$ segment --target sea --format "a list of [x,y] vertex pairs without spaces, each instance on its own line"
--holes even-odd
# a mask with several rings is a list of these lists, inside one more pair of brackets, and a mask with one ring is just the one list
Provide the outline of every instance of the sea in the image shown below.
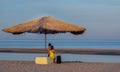
[[[72,39],[74,40],[48,40],[46,41],[46,45],[48,45],[48,43],[52,43],[50,44],[54,45],[55,48],[95,48],[110,49],[120,49],[120,40],[82,40],[78,39],[80,40],[74,39],[76,40]],[[0,40],[0,48],[44,48],[45,46],[45,40]]]
[[[99,49],[120,49],[120,40],[76,40],[78,39],[72,40],[52,40],[48,39],[46,44],[50,43],[54,45],[55,48],[90,48],[94,49],[92,48]],[[56,54],[56,56],[59,55],[61,55],[62,61],[83,62],[98,62],[113,63],[120,63],[120,55],[95,55],[73,54]],[[0,40],[0,48],[44,48],[45,46],[45,41],[43,40]],[[43,57],[47,55],[47,54],[31,53],[14,53],[0,52],[0,60],[5,60],[20,61],[34,61],[35,59],[35,57],[40,56],[40,57],[43,56]]]

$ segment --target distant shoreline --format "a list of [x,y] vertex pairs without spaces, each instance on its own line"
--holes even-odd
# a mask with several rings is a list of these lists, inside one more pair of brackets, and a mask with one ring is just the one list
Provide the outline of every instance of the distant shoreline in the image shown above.
[[[98,55],[120,55],[120,49],[95,49],[83,48],[85,49],[81,48],[57,48],[55,49],[56,53],[61,53],[74,54],[85,54]],[[0,54],[1,52],[14,53],[47,53],[47,49],[41,48],[0,48]]]

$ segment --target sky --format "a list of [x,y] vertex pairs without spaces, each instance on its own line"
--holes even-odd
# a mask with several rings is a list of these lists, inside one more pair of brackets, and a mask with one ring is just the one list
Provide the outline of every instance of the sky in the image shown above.
[[16,25],[20,23],[21,23],[38,18],[45,16],[50,16],[59,20],[74,24],[80,26],[85,27],[86,29],[85,33],[79,36],[76,36],[69,33],[63,34],[51,35],[50,34],[48,38],[53,38],[53,37],[57,39],[57,37],[60,39],[70,38],[70,39],[74,38],[85,39],[111,39],[120,40],[120,0],[0,0],[0,40],[15,39],[39,39],[40,35],[41,36],[43,35],[35,34],[30,34],[26,33],[21,35],[13,35],[9,33],[2,32],[1,30],[4,28]]

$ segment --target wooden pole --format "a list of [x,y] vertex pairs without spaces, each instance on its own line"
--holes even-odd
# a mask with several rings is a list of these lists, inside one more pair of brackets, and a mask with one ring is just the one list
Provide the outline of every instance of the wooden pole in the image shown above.
[[47,49],[46,45],[47,41],[46,31],[45,34],[45,49]]

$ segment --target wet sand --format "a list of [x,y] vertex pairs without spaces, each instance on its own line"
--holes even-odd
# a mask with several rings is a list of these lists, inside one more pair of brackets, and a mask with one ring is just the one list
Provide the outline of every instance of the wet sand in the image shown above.
[[81,62],[74,63],[72,62],[68,63],[54,64],[42,65],[38,65],[33,62],[27,61],[0,61],[0,72],[120,72],[120,63],[89,63],[85,62],[79,63]]
[[[57,48],[55,49],[56,53],[64,53],[77,54],[88,54],[101,55],[120,55],[120,49],[97,49],[83,48]],[[47,53],[47,49],[41,48],[0,48],[0,52],[6,52],[19,53]]]

